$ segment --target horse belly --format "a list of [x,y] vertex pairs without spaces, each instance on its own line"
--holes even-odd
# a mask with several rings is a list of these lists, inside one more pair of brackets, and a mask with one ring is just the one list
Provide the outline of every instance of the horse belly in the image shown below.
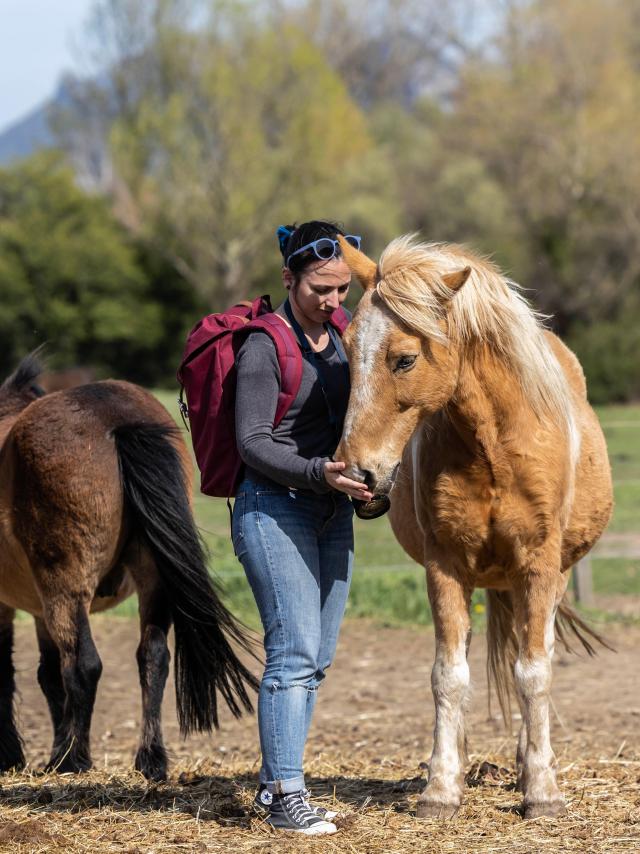
[[0,519],[0,601],[12,608],[23,610],[37,616],[42,616],[42,604],[27,557],[20,544],[11,533],[5,512]]
[[613,507],[613,491],[610,467],[605,440],[598,419],[589,405],[585,402],[580,413],[581,441],[580,455],[576,469],[573,499],[566,528],[563,532],[562,549],[562,568],[567,569],[573,565],[590,550],[603,533],[610,520]]
[[116,592],[112,595],[106,596],[97,596],[93,599],[90,610],[91,613],[99,613],[115,607],[126,599],[135,592],[135,585],[130,573],[125,573],[124,577]]

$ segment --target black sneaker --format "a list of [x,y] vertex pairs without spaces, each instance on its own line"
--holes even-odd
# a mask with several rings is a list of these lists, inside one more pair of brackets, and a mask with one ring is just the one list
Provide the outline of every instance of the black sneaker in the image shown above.
[[273,794],[267,790],[266,784],[260,783],[258,790],[257,790],[252,803],[253,809],[260,815],[264,817],[268,814],[273,801]]
[[275,828],[309,835],[332,834],[337,831],[336,825],[322,818],[313,810],[305,799],[302,791],[281,795],[273,795],[271,805],[266,820]]
[[315,814],[327,821],[331,821],[338,816],[338,812],[330,810],[324,807],[310,803],[311,792],[306,788],[302,790],[302,795],[305,801]]
[[[266,784],[261,783],[254,797],[253,803],[253,807],[256,812],[263,817],[267,815],[270,809],[273,799],[272,793],[268,791]],[[319,817],[329,822],[339,815],[336,811],[329,810],[322,806],[316,805],[310,803],[310,793],[308,789],[303,789],[301,792],[303,798],[308,807]]]

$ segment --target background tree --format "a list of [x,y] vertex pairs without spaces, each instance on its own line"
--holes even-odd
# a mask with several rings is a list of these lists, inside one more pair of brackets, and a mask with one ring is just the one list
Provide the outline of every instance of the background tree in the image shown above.
[[[365,237],[365,249],[374,255],[396,234],[417,230],[425,239],[466,242],[493,256],[519,282],[584,360],[595,387],[620,399],[638,393],[637,328],[640,320],[640,174],[640,48],[638,4],[632,0],[420,0],[254,0],[97,0],[86,44],[93,60],[87,75],[68,80],[71,108],[57,114],[57,128],[80,187],[106,195],[119,222],[126,228],[143,302],[160,312],[159,326],[172,338],[157,344],[154,369],[163,377],[175,359],[176,343],[205,307],[217,310],[237,298],[272,290],[281,264],[273,235],[276,224],[318,215],[339,220]],[[9,294],[25,292],[19,256],[5,251],[0,259]],[[18,298],[11,295],[14,316],[19,316]],[[34,316],[27,299],[22,312]]]
[[517,273],[522,282],[536,290],[542,308],[553,313],[558,330],[565,335],[574,323],[615,318],[631,289],[637,287],[640,264],[640,163],[636,144],[640,136],[640,75],[638,71],[637,36],[632,25],[632,5],[624,0],[567,0],[562,3],[536,0],[512,5],[493,52],[486,59],[473,59],[462,67],[453,116],[447,132],[450,152],[471,153],[480,160],[508,196],[510,213],[516,220],[529,257]]
[[[166,376],[168,355],[175,366],[182,342],[179,337],[172,346],[167,334],[176,327],[171,311],[158,302],[136,248],[132,246],[121,226],[115,220],[104,197],[89,196],[75,185],[73,173],[58,153],[39,154],[13,168],[0,170],[0,291],[3,300],[0,315],[0,372],[5,376],[30,349],[47,341],[50,366],[91,365],[104,375],[114,374],[148,383]],[[195,308],[188,288],[173,280],[173,297],[180,296]]]
[[273,275],[278,263],[273,232],[280,222],[322,216],[341,219],[371,237],[389,237],[397,225],[397,213],[386,189],[385,165],[374,149],[364,116],[322,54],[294,25],[269,21],[244,4],[216,2],[206,5],[196,28],[177,14],[183,4],[158,0],[144,4],[111,0],[97,5],[97,34],[107,45],[108,66],[86,86],[76,83],[74,115],[58,119],[59,126],[67,126],[67,140],[77,140],[85,126],[94,130],[87,116],[101,114],[112,167],[111,187],[117,215],[135,235],[166,257],[211,305],[219,307],[251,290],[265,276],[265,267]]

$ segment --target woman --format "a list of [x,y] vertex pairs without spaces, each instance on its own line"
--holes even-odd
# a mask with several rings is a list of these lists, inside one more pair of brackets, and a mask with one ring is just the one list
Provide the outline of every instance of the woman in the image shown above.
[[[236,428],[238,448],[245,465],[245,476],[237,492],[233,515],[233,545],[250,582],[263,623],[266,664],[259,695],[258,718],[262,757],[259,788],[254,802],[274,827],[315,835],[335,832],[334,814],[310,804],[302,767],[304,748],[319,687],[333,659],[350,583],[353,555],[352,505],[349,496],[366,501],[373,497],[365,485],[342,476],[344,464],[331,461],[340,436],[349,396],[348,364],[339,337],[328,321],[347,296],[351,276],[337,241],[338,227],[331,222],[314,221],[277,230],[284,262],[282,277],[289,296],[274,312],[298,340],[303,356],[302,380],[298,394],[280,424],[273,426],[281,380],[275,347],[269,336],[257,331],[248,336],[237,357]],[[359,238],[348,236],[349,241],[359,245]]]

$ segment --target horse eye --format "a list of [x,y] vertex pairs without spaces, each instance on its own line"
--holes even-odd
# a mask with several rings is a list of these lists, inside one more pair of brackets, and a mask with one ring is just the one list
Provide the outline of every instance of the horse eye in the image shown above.
[[405,355],[398,358],[394,367],[394,372],[405,371],[411,368],[414,364],[416,360],[416,355]]

